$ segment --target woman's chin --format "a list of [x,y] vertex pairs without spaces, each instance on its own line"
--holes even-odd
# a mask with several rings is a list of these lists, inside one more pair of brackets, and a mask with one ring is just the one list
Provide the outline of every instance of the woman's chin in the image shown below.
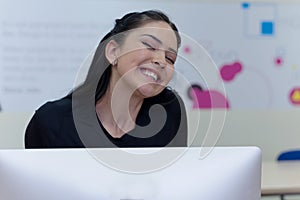
[[161,89],[157,88],[157,84],[156,86],[154,85],[153,87],[153,84],[147,84],[145,85],[144,85],[138,88],[138,90],[139,94],[140,94],[145,98],[156,96],[158,94],[162,91]]

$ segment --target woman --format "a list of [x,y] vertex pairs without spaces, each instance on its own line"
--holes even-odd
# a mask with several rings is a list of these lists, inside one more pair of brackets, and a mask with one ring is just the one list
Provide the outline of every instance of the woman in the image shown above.
[[120,19],[117,19],[114,27],[101,41],[97,48],[86,79],[82,85],[75,89],[67,96],[59,100],[46,103],[37,110],[28,125],[25,135],[25,148],[64,148],[87,147],[153,147],[176,146],[187,146],[187,125],[184,105],[179,96],[167,86],[173,75],[177,53],[181,40],[176,27],[165,14],[159,11],[149,10],[149,11],[129,13]]

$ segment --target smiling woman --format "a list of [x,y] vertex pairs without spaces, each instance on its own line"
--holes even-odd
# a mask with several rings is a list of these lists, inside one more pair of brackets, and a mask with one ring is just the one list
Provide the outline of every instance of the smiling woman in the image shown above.
[[37,110],[28,125],[25,135],[25,148],[58,148],[91,147],[144,147],[187,146],[187,122],[184,104],[176,92],[167,86],[173,75],[177,53],[181,40],[176,27],[165,14],[159,11],[149,10],[149,11],[129,13],[122,18],[117,20],[113,29],[102,39],[95,52],[92,63],[84,83],[76,88],[65,97],[56,101],[48,102]]

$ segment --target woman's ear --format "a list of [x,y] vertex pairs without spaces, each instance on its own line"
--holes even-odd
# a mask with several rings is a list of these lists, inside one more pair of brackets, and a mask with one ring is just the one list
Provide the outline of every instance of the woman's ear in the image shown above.
[[118,52],[119,44],[114,40],[110,40],[107,44],[105,50],[105,55],[110,64],[111,64],[115,63],[118,57]]

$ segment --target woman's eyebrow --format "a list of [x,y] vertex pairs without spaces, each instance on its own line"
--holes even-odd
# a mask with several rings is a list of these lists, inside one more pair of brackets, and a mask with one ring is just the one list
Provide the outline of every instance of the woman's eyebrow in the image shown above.
[[[160,44],[162,45],[163,43],[161,40],[154,36],[150,34],[142,34],[142,36],[146,36],[150,37]],[[168,50],[172,51],[173,53],[177,54],[177,51],[172,48],[169,47]]]

